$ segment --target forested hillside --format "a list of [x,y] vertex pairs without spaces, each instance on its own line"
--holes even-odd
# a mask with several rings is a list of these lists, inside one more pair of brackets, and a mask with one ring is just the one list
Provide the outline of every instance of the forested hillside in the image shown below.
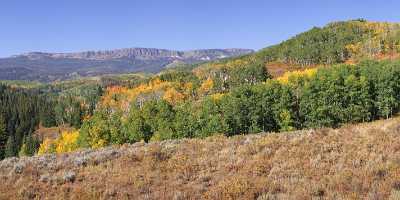
[[315,64],[331,64],[347,62],[350,59],[369,58],[373,58],[378,56],[395,54],[400,52],[400,24],[393,23],[370,22],[363,20],[355,20],[344,22],[334,22],[322,28],[315,27],[309,31],[298,35],[293,38],[275,46],[264,49],[255,55],[267,62],[275,61],[303,66]]
[[[275,46],[267,48],[255,54],[233,59],[187,67],[183,66],[170,68],[155,75],[141,74],[112,75],[46,84],[12,81],[5,81],[1,91],[0,133],[1,158],[18,155],[27,155],[74,151],[81,148],[99,148],[107,145],[186,138],[203,138],[219,134],[230,136],[261,132],[286,131],[322,127],[339,127],[347,123],[356,123],[391,117],[399,112],[400,92],[400,62],[395,59],[398,52],[398,24],[368,22],[361,20],[332,23],[322,28],[316,28]],[[56,133],[57,138],[40,136],[33,134],[38,128],[66,126],[69,131]],[[272,75],[269,66],[273,63],[296,66],[277,78]],[[376,61],[391,55],[393,59]]]
[[69,1],[2,1],[0,5],[0,164],[0,200],[68,200],[298,200],[400,200],[400,20],[399,16],[400,0],[382,1],[349,1],[343,0],[323,1],[237,1],[223,0],[211,1],[179,0],[157,1],[140,0],[128,1]]
[[201,69],[205,67],[205,70],[227,68],[233,65],[242,65],[243,62],[259,62],[264,63],[272,75],[281,75],[284,71],[310,67],[343,63],[356,63],[366,58],[371,59],[397,58],[400,51],[400,24],[396,23],[370,22],[362,19],[340,22],[333,22],[321,28],[315,27],[309,30],[279,44],[265,48],[253,54],[236,58],[202,64],[197,67]]
[[45,127],[60,126],[66,124],[74,127],[79,128],[84,117],[90,115],[94,110],[98,99],[101,94],[101,88],[95,86],[78,88],[71,90],[66,90],[62,91],[55,88],[40,89],[36,88],[25,89],[12,87],[4,85],[0,85],[0,158],[22,155],[32,155],[36,154],[41,140],[33,134],[38,128]]
[[156,76],[145,82],[133,87],[112,86],[106,89],[92,115],[84,119],[80,129],[72,133],[65,133],[58,139],[46,139],[42,144],[39,150],[39,154],[46,153],[72,151],[81,148],[97,148],[115,144],[156,141],[185,138],[202,138],[218,134],[224,134],[228,136],[262,132],[286,131],[309,128],[332,127],[338,127],[348,123],[366,122],[378,119],[386,119],[398,113],[400,98],[400,61],[365,61],[355,65],[340,65],[298,72],[292,72],[278,79],[270,79],[263,65],[255,65],[236,71],[234,67],[230,75],[221,83],[219,78],[215,79],[209,78],[205,79],[189,72],[170,71]]

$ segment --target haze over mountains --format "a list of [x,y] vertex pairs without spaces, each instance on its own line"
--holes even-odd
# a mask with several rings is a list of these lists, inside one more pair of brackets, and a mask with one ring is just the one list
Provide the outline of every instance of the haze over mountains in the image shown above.
[[186,51],[179,51],[162,49],[148,48],[126,48],[122,49],[99,51],[90,51],[74,53],[53,53],[33,52],[0,59],[0,79],[5,80],[36,80],[46,82],[58,80],[63,80],[81,77],[93,76],[107,74],[113,74],[133,72],[157,72],[169,66],[174,66],[178,64],[191,64],[208,61],[218,60],[223,58],[239,56],[255,52],[253,50],[247,49],[206,49]]

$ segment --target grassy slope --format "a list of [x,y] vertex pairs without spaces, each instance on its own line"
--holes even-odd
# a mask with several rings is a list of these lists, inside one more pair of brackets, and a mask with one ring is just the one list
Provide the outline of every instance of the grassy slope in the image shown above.
[[322,197],[329,199],[386,199],[390,196],[400,198],[400,117],[390,120],[373,122],[368,124],[353,125],[335,130],[331,129],[308,130],[288,133],[239,136],[231,138],[213,137],[202,140],[198,139],[184,140],[145,144],[139,143],[118,147],[110,147],[96,151],[86,151],[69,154],[4,160],[0,164],[0,199],[28,198],[49,199],[206,199],[307,199]]

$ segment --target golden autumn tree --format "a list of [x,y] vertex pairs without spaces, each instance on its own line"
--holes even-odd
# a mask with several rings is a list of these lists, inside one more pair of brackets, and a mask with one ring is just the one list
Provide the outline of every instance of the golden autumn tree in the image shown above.
[[62,132],[60,136],[57,139],[53,140],[48,138],[44,140],[42,144],[40,145],[38,153],[40,155],[48,153],[60,153],[71,152],[77,150],[79,147],[77,143],[78,138],[79,136],[79,132],[77,131],[72,131],[70,132]]
[[282,84],[287,84],[291,81],[298,80],[296,79],[303,78],[310,78],[316,74],[317,70],[317,68],[310,68],[312,69],[299,70],[287,72],[280,77],[277,78],[278,81]]
[[200,95],[206,95],[210,93],[214,86],[214,83],[212,79],[210,78],[209,78],[203,82],[200,87],[199,90],[198,89]]
[[168,88],[165,92],[163,96],[163,99],[170,103],[170,104],[174,105],[178,102],[184,101],[185,97],[182,93],[178,92],[175,88]]
[[56,140],[56,152],[58,153],[71,152],[77,150],[78,148],[77,140],[79,136],[79,132],[77,131],[73,131],[71,132],[63,132],[60,137]]
[[42,155],[48,153],[54,153],[56,152],[55,148],[56,150],[56,144],[55,146],[54,140],[47,138],[40,144],[40,146],[38,151],[38,155]]

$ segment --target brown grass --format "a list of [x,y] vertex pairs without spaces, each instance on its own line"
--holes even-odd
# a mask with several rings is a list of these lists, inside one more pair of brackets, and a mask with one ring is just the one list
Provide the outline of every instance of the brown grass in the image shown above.
[[[278,133],[238,136],[230,138],[219,136],[203,139],[195,139],[145,144],[124,145],[120,147],[108,148],[100,150],[54,156],[15,159],[11,159],[0,162],[0,199],[207,199],[370,199],[397,199],[400,195],[400,118],[375,122],[368,124],[350,125],[337,130],[331,129],[310,130],[285,133]],[[73,182],[63,180],[66,171],[76,172],[76,178]],[[74,164],[78,158],[85,158],[87,162],[83,165]],[[20,164],[24,166],[21,173],[16,173],[16,166]],[[47,173],[51,180],[45,182],[40,180]],[[40,159],[47,160],[38,165]]]

